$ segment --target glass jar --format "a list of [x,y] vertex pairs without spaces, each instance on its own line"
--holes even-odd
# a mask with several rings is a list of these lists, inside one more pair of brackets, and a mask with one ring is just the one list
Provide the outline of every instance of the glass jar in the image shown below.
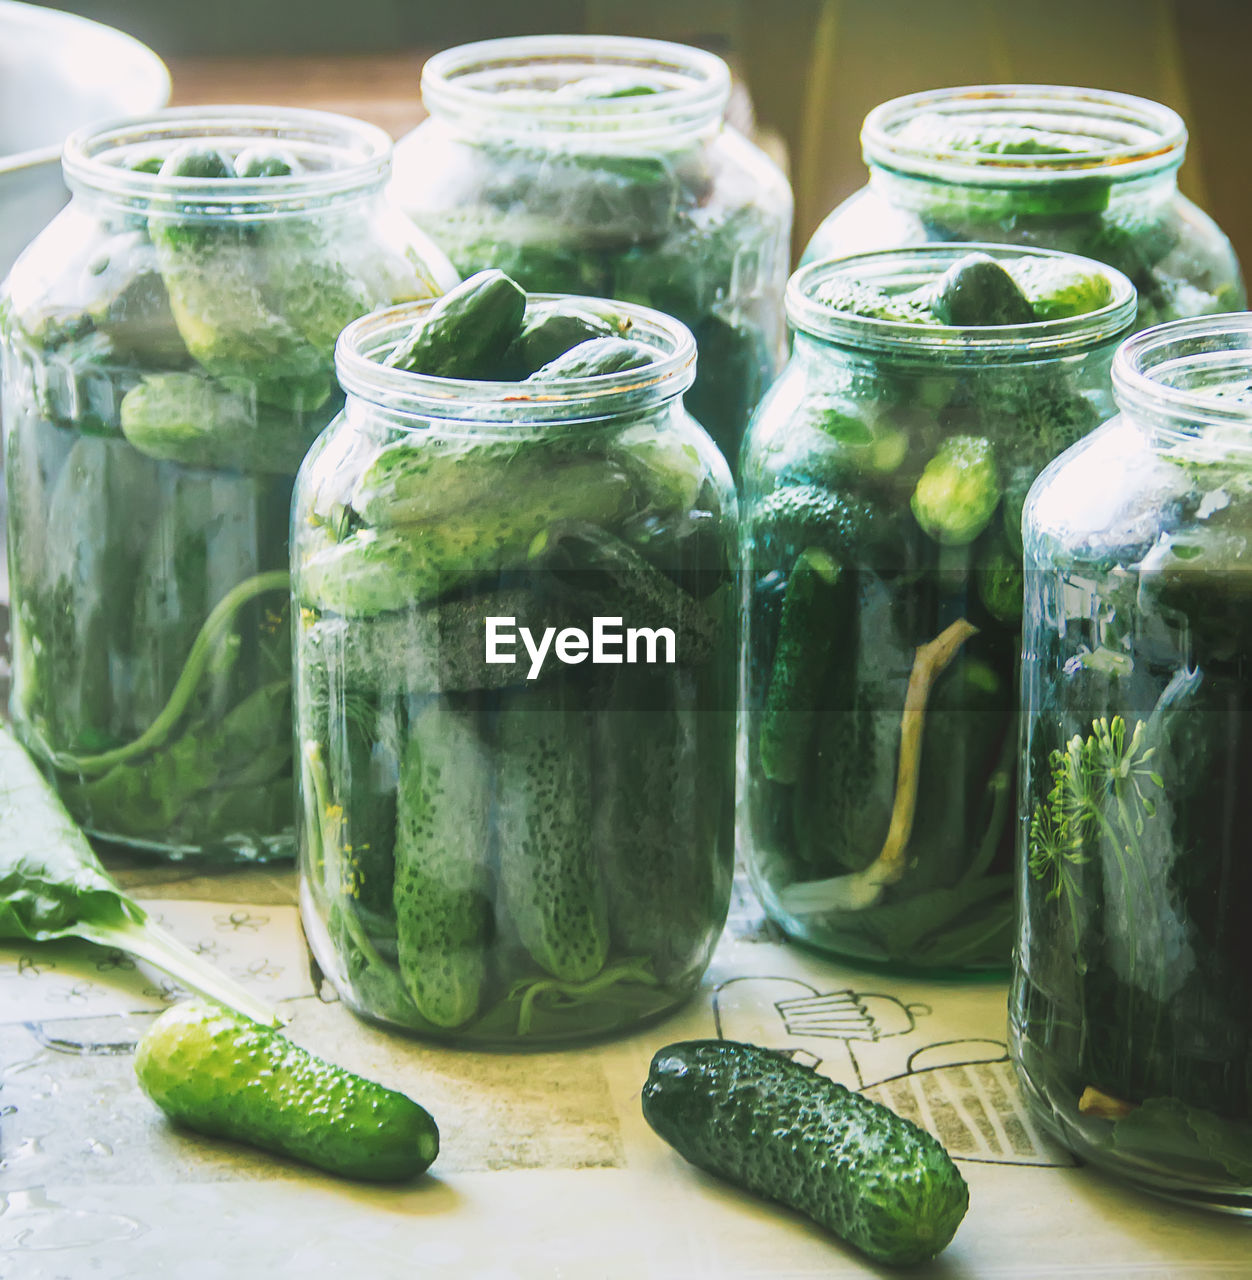
[[861,137],[870,183],[837,207],[816,230],[803,261],[936,241],[981,241],[1050,248],[1092,257],[1123,271],[1137,288],[1140,329],[1166,320],[1237,309],[1245,304],[1244,287],[1233,249],[1218,225],[1177,189],[1177,172],[1184,158],[1187,136],[1182,118],[1162,104],[1119,93],[1055,86],[1003,85],[954,88],[912,94],[882,103],[866,117]]
[[264,859],[293,853],[287,534],[293,477],[306,449],[341,404],[331,358],[340,327],[376,305],[433,295],[456,279],[448,262],[384,197],[391,143],[379,129],[346,118],[308,111],[229,107],[173,110],[81,131],[67,142],[63,165],[73,200],[26,250],[12,270],[1,307],[13,648],[12,718],[19,736],[53,781],[72,815],[93,835],[177,858]]
[[1020,509],[1029,485],[1047,462],[1108,416],[1112,349],[1134,320],[1134,292],[1127,279],[1098,263],[1048,252],[975,246],[1000,263],[1058,263],[1090,271],[1106,288],[1107,303],[1087,314],[1027,324],[967,328],[872,318],[833,308],[825,298],[928,288],[970,249],[943,245],[863,255],[804,267],[789,282],[786,309],[795,334],[792,360],[757,412],[745,442],[742,483],[743,645],[739,756],[739,834],[744,858],[766,912],[792,938],[844,957],[906,969],[1007,968],[1012,941],[1013,794],[1018,749],[1017,692],[1021,608]]
[[305,929],[318,962],[356,1013],[428,1036],[472,1045],[557,1043],[618,1030],[671,1009],[694,991],[727,914],[733,853],[735,499],[725,461],[682,405],[696,365],[694,343],[683,325],[645,308],[587,301],[657,350],[653,364],[620,373],[527,383],[442,379],[381,364],[429,309],[421,304],[388,310],[349,327],[338,347],[338,372],[349,402],[302,467],[293,512],[297,732],[302,765],[301,900]]
[[657,308],[690,326],[699,345],[699,373],[686,404],[735,467],[743,428],[781,360],[785,336],[781,300],[789,266],[792,199],[786,178],[764,154],[722,119],[731,82],[726,65],[711,53],[661,41],[595,36],[541,36],[486,41],[446,50],[426,62],[421,93],[431,117],[397,145],[395,186],[401,206],[441,245],[464,276],[487,266],[501,267],[528,289],[616,298]]
[[1023,523],[1027,582],[1022,689],[1025,743],[1021,811],[1020,933],[1011,1002],[1012,1051],[1031,1107],[1049,1129],[1085,1159],[1160,1192],[1226,1209],[1252,1212],[1252,932],[1240,918],[1252,897],[1247,820],[1252,823],[1252,348],[1252,316],[1242,314],[1171,323],[1139,334],[1122,346],[1113,365],[1119,415],[1049,466],[1030,493]]

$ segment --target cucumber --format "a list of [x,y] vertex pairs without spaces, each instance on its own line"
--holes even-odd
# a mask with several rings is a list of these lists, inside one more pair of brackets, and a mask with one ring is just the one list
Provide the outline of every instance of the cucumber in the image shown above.
[[524,502],[569,458],[569,448],[562,450],[560,442],[524,444],[515,440],[475,441],[430,439],[396,441],[381,450],[360,476],[353,490],[351,504],[366,522],[375,526],[407,524],[443,519],[486,501],[501,507],[518,498]]
[[958,260],[934,283],[930,307],[941,324],[955,326],[988,326],[1028,324],[1036,318],[1034,309],[1009,272],[986,254],[972,253]]
[[1112,285],[1107,274],[1095,267],[1089,268],[1078,266],[1067,260],[1061,261],[1024,257],[1007,264],[1007,269],[1031,305],[1036,319],[1044,321],[1086,314],[1106,306],[1113,297]]
[[527,296],[518,284],[497,268],[475,273],[436,302],[407,338],[401,341],[384,362],[388,366],[429,376],[469,379],[494,378],[508,347],[522,330]]
[[[153,208],[146,223],[168,294],[171,312],[188,352],[213,376],[247,379],[259,400],[284,408],[312,411],[324,404],[331,394],[333,379],[331,351],[312,347],[294,325],[271,309],[263,294],[265,260],[256,243],[257,223],[181,215],[167,208]],[[161,168],[162,177],[232,178],[234,169],[219,153],[190,144],[171,153]]]
[[657,362],[658,352],[652,346],[638,341],[616,337],[601,337],[579,343],[540,368],[528,378],[528,382],[597,377],[645,367]]
[[788,577],[760,733],[759,748],[762,769],[767,778],[780,783],[796,783],[809,753],[819,696],[839,625],[839,584],[842,567],[821,548],[808,548],[798,557]]
[[608,897],[609,925],[617,954],[648,958],[660,982],[680,981],[702,962],[706,946],[725,920],[730,874],[729,842],[721,839],[723,827],[730,829],[733,713],[717,704],[696,706],[699,675],[675,669],[663,672],[624,670],[615,681],[607,703],[595,716],[593,750],[596,802],[593,831]]
[[258,403],[245,383],[231,385],[191,373],[163,373],[147,377],[124,396],[120,409],[121,429],[132,446],[149,457],[193,467],[270,474],[294,475],[325,421],[320,414],[307,424],[298,414]]
[[601,461],[589,458],[552,471],[543,487],[533,486],[502,506],[484,504],[428,525],[361,529],[336,542],[327,539],[320,548],[309,538],[312,549],[298,569],[299,594],[303,604],[347,616],[364,616],[405,609],[504,570],[524,566],[536,536],[560,520],[593,520],[611,525],[629,512],[633,492],[625,475]]
[[525,949],[540,966],[558,980],[578,982],[593,978],[605,964],[609,943],[607,905],[592,835],[591,730],[582,709],[565,705],[563,688],[542,685],[509,692],[501,698],[498,734],[498,798],[497,819],[500,899]]
[[968,1186],[940,1142],[905,1118],[786,1057],[753,1045],[714,1040],[677,1042],[657,1050],[642,1095],[643,1115],[654,1131],[693,1164],[734,1184],[798,1210],[874,1260],[891,1265],[910,1265],[934,1257],[950,1242],[968,1207]]
[[284,1154],[338,1175],[375,1181],[396,1181],[420,1175],[438,1154],[439,1134],[433,1118],[411,1098],[314,1057],[280,1033],[204,1000],[182,1001],[162,1014],[139,1041],[135,1059],[136,1075],[145,1093],[177,1123],[209,1136],[225,1137]]
[[504,353],[503,367],[510,379],[524,380],[574,347],[594,339],[617,336],[625,326],[616,326],[590,309],[567,303],[548,303],[528,308],[523,328]]
[[412,1001],[421,1015],[436,1026],[455,1029],[477,1013],[485,980],[493,920],[488,878],[490,837],[491,777],[490,760],[471,716],[438,701],[427,704],[412,721],[401,768],[395,851],[395,907],[400,971]]

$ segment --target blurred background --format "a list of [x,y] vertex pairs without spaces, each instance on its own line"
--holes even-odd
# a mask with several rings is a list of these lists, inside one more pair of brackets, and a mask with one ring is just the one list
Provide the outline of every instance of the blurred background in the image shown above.
[[224,0],[202,5],[172,4],[167,0],[78,0],[54,6],[116,26],[152,46],[171,67],[174,104],[251,101],[324,107],[368,118],[399,137],[422,118],[417,88],[422,60],[433,51],[465,40],[538,32],[616,32],[700,43],[728,57],[746,88],[766,145],[787,163],[797,198],[796,245],[801,247],[826,212],[865,181],[858,140],[860,122],[872,105],[900,93],[949,85],[1009,81],[1070,84],[1133,92],[1168,103],[1189,121],[1191,142],[1180,185],[1227,230],[1244,262],[1252,260],[1252,91],[1248,51],[1252,46],[1252,0],[755,0],[525,0],[458,0],[453,4],[416,0]]

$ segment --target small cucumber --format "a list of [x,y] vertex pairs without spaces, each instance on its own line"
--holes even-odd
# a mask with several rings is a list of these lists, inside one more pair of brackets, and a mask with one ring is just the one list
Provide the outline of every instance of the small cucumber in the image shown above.
[[1008,264],[1008,270],[1032,307],[1036,319],[1045,321],[1087,314],[1108,305],[1113,295],[1111,282],[1105,271],[1071,264],[1068,260],[1039,259],[1026,257]]
[[177,1003],[158,1018],[137,1045],[135,1071],[145,1093],[176,1122],[206,1135],[229,1138],[287,1155],[339,1175],[376,1181],[396,1181],[417,1176],[431,1164],[439,1149],[439,1134],[433,1118],[411,1098],[316,1058],[280,1033],[202,999]]
[[958,260],[934,283],[930,307],[938,320],[945,325],[968,327],[1028,324],[1036,318],[1034,308],[1008,271],[986,254],[972,253]]
[[527,296],[518,284],[501,270],[487,269],[473,275],[439,299],[407,338],[385,359],[388,366],[429,376],[469,379],[492,378],[507,349],[522,330]]
[[781,613],[778,644],[775,651],[761,727],[759,746],[762,769],[767,777],[778,783],[796,783],[807,760],[818,707],[818,697],[834,645],[839,619],[839,584],[842,567],[823,549],[810,547],[799,555],[789,575]]
[[530,382],[603,376],[641,368],[656,362],[658,354],[656,349],[642,342],[616,337],[601,337],[579,343],[545,365],[526,380]]
[[472,717],[437,700],[427,705],[413,720],[401,768],[395,855],[395,906],[400,970],[407,989],[420,1015],[439,1027],[460,1027],[477,1012],[485,980],[493,920],[488,878],[490,838],[491,764]]
[[907,1266],[934,1257],[950,1242],[968,1207],[968,1186],[942,1145],[925,1131],[892,1111],[782,1055],[749,1044],[710,1040],[673,1043],[656,1052],[642,1095],[643,1115],[654,1131],[693,1164],[742,1187],[800,1211],[876,1261]]
[[185,466],[261,474],[294,475],[325,420],[319,416],[306,423],[302,415],[263,404],[238,383],[232,385],[191,373],[163,373],[150,376],[124,396],[119,410],[122,430],[132,447],[151,458],[179,463]]
[[592,836],[591,728],[581,708],[564,705],[565,690],[541,685],[511,691],[502,698],[499,715],[497,819],[500,893],[504,906],[525,948],[539,965],[559,980],[577,982],[593,978],[605,964],[609,942],[607,905]]
[[617,336],[621,330],[588,308],[565,304],[545,304],[529,309],[521,332],[505,352],[503,366],[509,378],[519,380],[527,378],[574,347],[594,339]]

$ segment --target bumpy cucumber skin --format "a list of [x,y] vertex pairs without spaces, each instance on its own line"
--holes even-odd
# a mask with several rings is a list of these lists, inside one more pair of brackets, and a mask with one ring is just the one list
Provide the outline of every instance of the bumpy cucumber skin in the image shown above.
[[841,575],[840,565],[820,549],[810,548],[801,553],[791,571],[782,608],[779,633],[760,732],[759,751],[764,774],[777,783],[797,782],[807,759],[816,718],[820,688],[834,643],[839,620],[838,586]]
[[751,1045],[707,1039],[675,1043],[656,1051],[642,1095],[643,1114],[652,1128],[690,1162],[733,1183],[802,1212],[874,1260],[893,1265],[910,1265],[934,1257],[950,1242],[968,1207],[968,1186],[941,1144],[910,1121],[780,1054]]
[[505,695],[499,712],[497,820],[500,896],[515,930],[532,958],[558,980],[577,982],[593,978],[605,964],[609,946],[607,904],[592,835],[590,726],[581,710],[562,706],[559,695],[540,685]]
[[935,282],[931,308],[942,324],[957,326],[987,326],[1027,324],[1036,318],[1032,306],[1007,270],[986,254],[970,254],[956,262]]
[[293,1157],[335,1174],[373,1181],[399,1181],[422,1173],[438,1154],[438,1130],[432,1117],[411,1098],[314,1057],[280,1033],[202,999],[175,1004],[154,1023],[137,1046],[135,1068],[139,1083],[151,1099],[176,1122],[210,1136],[230,1138]]
[[643,368],[656,362],[659,353],[652,347],[636,340],[614,337],[601,337],[582,342],[569,349],[531,375],[526,381],[534,382],[602,376]]
[[612,526],[629,511],[634,495],[626,475],[590,458],[552,471],[543,487],[536,486],[504,506],[478,506],[428,525],[361,530],[311,552],[298,569],[299,591],[303,603],[345,616],[363,616],[408,608],[470,583],[477,577],[524,565],[536,534],[563,520],[593,520]]
[[521,332],[506,351],[502,362],[508,377],[522,381],[575,346],[597,338],[614,336],[614,326],[586,308],[578,308],[567,304],[530,309]]
[[175,462],[189,467],[234,470],[264,474],[294,475],[321,427],[320,420],[305,426],[297,415],[255,402],[250,394],[196,374],[175,372],[150,375],[126,394],[120,405],[120,424],[127,439],[139,452],[158,460]]
[[506,351],[522,329],[527,298],[520,286],[498,268],[478,272],[453,289],[434,304],[412,334],[387,358],[387,364],[410,372],[448,378],[492,378]]
[[477,1012],[486,976],[488,947],[493,923],[488,880],[490,829],[491,774],[488,756],[472,721],[463,712],[431,703],[413,721],[401,768],[395,855],[395,906],[399,965],[406,988],[421,1016],[445,1029],[461,1026]]

